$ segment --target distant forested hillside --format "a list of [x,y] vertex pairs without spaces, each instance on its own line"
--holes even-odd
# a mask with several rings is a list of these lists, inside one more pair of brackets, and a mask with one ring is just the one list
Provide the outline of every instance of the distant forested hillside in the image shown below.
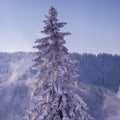
[[[96,85],[101,86],[113,91],[113,92],[117,92],[120,84],[120,56],[116,55],[106,54],[92,55],[94,54],[81,54],[73,53],[73,55],[78,61],[79,62],[75,65],[78,67],[80,77],[79,80],[84,82],[88,84]],[[13,69],[13,67],[15,72],[16,70],[16,72],[21,69],[22,73],[23,73],[23,69],[25,70],[24,72],[24,76],[23,74],[20,75],[21,72],[17,73],[18,75],[19,73],[19,79],[23,79],[21,77],[26,78],[24,77],[28,77],[28,74],[33,74],[34,72],[32,69],[32,64],[33,54],[31,53],[17,52],[19,53],[0,53],[0,82],[5,81],[12,75]],[[28,68],[27,68],[27,72],[25,67],[30,67]],[[24,63],[27,63],[25,66]],[[20,64],[17,64],[18,63]]]
[[[79,92],[79,88],[75,89],[75,91],[79,93],[87,104],[90,109],[89,108],[89,112],[95,119],[96,120],[120,120],[120,115],[119,117],[120,109],[120,100],[117,96],[117,92],[120,85],[120,56],[116,55],[106,54],[93,55],[93,54],[82,54],[73,53],[72,55],[79,61],[76,64],[80,76],[78,80],[82,82],[78,85],[83,87],[83,91]],[[31,87],[30,87],[32,80],[34,83],[34,76],[36,72],[36,71],[32,69],[32,60],[34,57],[33,53],[19,52],[15,53],[0,53],[0,120],[22,120],[23,115],[25,114],[27,109],[29,108],[30,102]]]
[[117,92],[118,90],[118,88],[120,84],[120,56],[116,55],[106,54],[92,55],[94,54],[73,54],[75,57],[79,62],[77,65],[79,69],[80,78],[79,79],[84,82],[88,84],[91,84],[101,86],[113,91],[113,92]]

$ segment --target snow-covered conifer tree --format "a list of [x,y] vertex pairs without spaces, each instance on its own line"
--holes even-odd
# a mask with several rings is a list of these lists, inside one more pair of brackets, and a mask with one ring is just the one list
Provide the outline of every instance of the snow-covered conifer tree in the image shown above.
[[57,16],[57,12],[55,8],[51,7],[49,11],[49,15],[47,16],[46,14],[46,20],[44,21],[45,25],[44,30],[40,32],[46,35],[46,37],[39,39],[38,39],[34,42],[37,44],[33,47],[37,49],[36,56],[35,60],[34,58],[35,63],[34,66],[37,70],[38,71],[35,78],[35,82],[33,94],[32,93],[33,104],[27,115],[24,119],[25,120],[92,120],[92,118],[87,114],[86,109],[87,109],[86,105],[79,95],[72,90],[70,86],[75,86],[75,81],[77,80],[77,76],[76,71],[74,67],[74,60],[68,52],[67,48],[64,46],[65,42],[64,37],[71,34],[68,32],[60,32],[60,28],[65,27],[63,26],[67,24],[66,23],[60,22],[58,21]]

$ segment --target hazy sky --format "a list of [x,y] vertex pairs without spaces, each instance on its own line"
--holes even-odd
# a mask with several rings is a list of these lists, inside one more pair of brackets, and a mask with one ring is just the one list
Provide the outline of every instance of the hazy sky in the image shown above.
[[33,51],[32,46],[34,45],[34,41],[38,38],[42,37],[42,35],[38,33],[41,31],[44,26],[43,20],[45,19],[44,15],[48,14],[48,9],[49,11],[50,6],[54,6],[58,11],[58,17],[60,21],[67,22],[68,24],[61,30],[66,31],[72,32],[72,36],[66,37],[66,45],[68,48],[70,52],[89,53],[105,53],[120,54],[120,0],[0,0],[0,51],[4,52],[27,51]]

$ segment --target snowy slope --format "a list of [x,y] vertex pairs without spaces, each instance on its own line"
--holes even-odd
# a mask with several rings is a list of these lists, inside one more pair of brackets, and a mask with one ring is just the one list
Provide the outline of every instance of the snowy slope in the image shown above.
[[[30,102],[30,93],[29,80],[33,80],[35,72],[31,67],[32,66],[32,62],[33,55],[30,53],[23,53],[19,52],[17,53],[0,53],[0,120],[21,120],[23,115],[24,115],[26,110],[29,108]],[[106,87],[108,81],[109,75],[108,78],[106,76],[106,81],[104,80],[103,86],[101,82],[100,81],[100,85],[98,81],[96,85],[94,80],[92,82],[91,78],[95,76],[91,76],[89,75],[87,69],[88,68],[92,70],[96,68],[95,67],[90,61],[91,61],[90,56],[89,59],[85,59],[85,57],[77,54],[79,56],[75,57],[80,60],[81,60],[78,67],[81,68],[80,71],[82,81],[83,83],[86,79],[86,84],[80,83],[78,88],[71,88],[73,89],[80,94],[88,105],[90,114],[96,119],[94,120],[120,120],[120,115],[119,117],[120,109],[120,100],[116,95],[115,91],[111,89],[108,86]],[[115,83],[113,84],[113,88],[117,90],[119,85],[118,81],[113,79],[112,83]],[[119,63],[118,61],[113,59],[114,56],[110,56],[113,61],[111,64],[111,67],[115,60],[116,65],[117,64],[118,68],[115,69],[119,70]],[[97,73],[93,73],[96,75],[95,78],[98,78],[98,72],[99,70],[100,72],[100,68],[96,71]],[[118,80],[119,76],[116,72],[116,77],[114,73],[114,75]],[[111,72],[111,68],[107,68],[107,71]],[[79,88],[81,87],[82,84],[82,91],[80,92]],[[87,72],[87,77],[85,76],[85,72]],[[89,82],[88,76],[91,80]],[[112,66],[116,66],[115,64]],[[88,57],[87,54],[86,57]],[[92,62],[95,63],[95,62],[96,61]],[[101,68],[103,67],[102,65]]]
[[82,96],[84,100],[87,104],[88,105],[90,114],[96,119],[94,120],[120,120],[120,115],[119,117],[120,109],[120,99],[118,99],[118,98],[115,93],[114,93],[110,91],[105,88],[91,85],[85,85],[85,86],[82,92],[78,91],[81,96]]

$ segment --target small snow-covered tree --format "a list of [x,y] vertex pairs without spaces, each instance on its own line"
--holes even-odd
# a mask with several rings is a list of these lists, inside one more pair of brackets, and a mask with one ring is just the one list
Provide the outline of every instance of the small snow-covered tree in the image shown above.
[[34,60],[35,62],[34,66],[37,71],[38,71],[36,75],[34,89],[32,96],[33,102],[33,104],[27,115],[24,119],[25,120],[92,120],[92,118],[87,114],[86,109],[87,109],[86,105],[79,95],[72,90],[74,89],[71,89],[70,85],[75,86],[75,82],[77,79],[76,69],[74,67],[74,60],[68,52],[67,48],[64,46],[65,42],[64,37],[71,34],[70,33],[66,32],[65,33],[61,32],[60,33],[60,28],[65,27],[63,26],[67,24],[66,23],[60,22],[58,22],[56,9],[52,6],[49,11],[49,16],[45,15],[46,19],[44,22],[46,26],[45,26],[43,31],[40,31],[43,33],[48,36],[40,39],[35,40],[36,46],[35,44],[34,48],[37,48],[36,57]]

